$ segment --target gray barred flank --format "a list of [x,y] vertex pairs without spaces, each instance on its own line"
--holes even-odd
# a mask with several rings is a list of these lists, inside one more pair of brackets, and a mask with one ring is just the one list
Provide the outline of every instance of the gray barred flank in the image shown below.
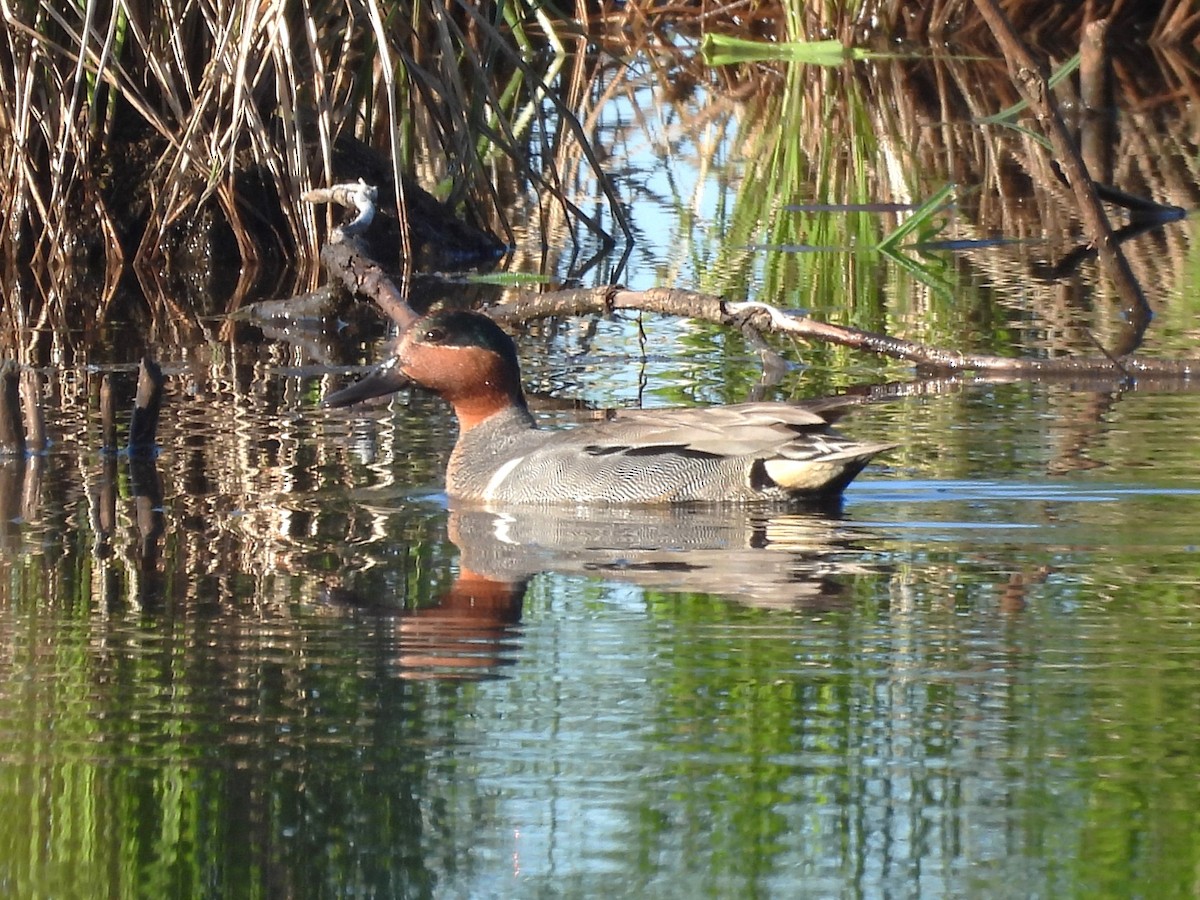
[[[875,454],[889,448],[886,444],[860,443],[805,421],[801,434],[767,414],[792,415],[789,407],[753,405],[749,414],[735,406],[711,411],[667,411],[626,424],[617,422],[554,433],[539,431],[528,418],[503,413],[462,435],[447,471],[447,492],[455,498],[492,503],[639,505],[700,502],[774,502],[834,496],[850,482]],[[720,427],[710,427],[715,417]]]

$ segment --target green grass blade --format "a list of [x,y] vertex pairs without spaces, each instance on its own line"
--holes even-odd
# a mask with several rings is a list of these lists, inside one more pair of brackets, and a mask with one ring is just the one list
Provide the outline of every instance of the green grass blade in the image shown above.
[[[948,183],[922,204],[894,230],[883,238],[877,245],[877,249],[883,251],[892,251],[905,239],[916,231],[929,227],[934,216],[952,201],[956,190],[956,184]],[[933,228],[934,232],[941,229]]]
[[764,60],[777,60],[827,66],[838,66],[851,59],[865,59],[870,55],[864,50],[846,47],[836,39],[820,41],[801,41],[776,43],[745,39],[726,35],[709,33],[705,35],[701,45],[701,51],[708,65],[717,66]]
[[493,285],[509,287],[525,284],[550,284],[552,279],[547,275],[524,272],[480,272],[482,273],[465,273],[464,280],[469,283]]

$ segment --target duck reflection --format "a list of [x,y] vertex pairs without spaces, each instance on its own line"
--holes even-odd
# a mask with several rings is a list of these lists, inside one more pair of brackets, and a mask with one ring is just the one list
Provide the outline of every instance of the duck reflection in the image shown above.
[[499,667],[513,663],[527,580],[502,581],[481,576],[463,568],[451,588],[430,605],[396,615],[395,610],[370,603],[362,593],[332,588],[326,595],[327,600],[395,618],[394,638],[399,642],[392,647],[392,662],[404,678],[479,679],[498,675]]
[[765,609],[820,612],[843,604],[845,576],[863,571],[851,531],[842,523],[837,507],[802,511],[723,507],[607,508],[524,508],[497,510],[462,507],[450,509],[446,531],[459,551],[459,573],[450,588],[426,606],[404,611],[369,600],[379,592],[366,589],[329,591],[327,599],[387,618],[388,661],[404,678],[494,678],[517,657],[525,592],[532,578],[543,573],[581,575],[662,591],[724,595],[734,602]]
[[862,568],[849,562],[842,552],[850,549],[849,533],[840,526],[840,506],[790,511],[752,507],[599,507],[568,509],[550,508],[493,510],[462,508],[450,510],[448,535],[461,552],[462,566],[476,577],[507,584],[543,572],[582,574],[659,590],[718,594],[743,604],[772,609],[822,608],[836,603],[843,590],[834,576]]

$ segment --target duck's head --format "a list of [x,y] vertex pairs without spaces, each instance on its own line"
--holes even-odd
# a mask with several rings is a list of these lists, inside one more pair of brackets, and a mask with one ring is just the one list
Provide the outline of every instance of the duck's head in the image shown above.
[[500,410],[525,403],[520,381],[519,361],[513,340],[490,318],[474,312],[455,310],[440,310],[426,315],[413,322],[395,341],[388,356],[379,366],[360,381],[327,397],[323,404],[328,407],[340,407],[394,392],[407,385],[414,384],[436,393],[453,406],[464,430]]

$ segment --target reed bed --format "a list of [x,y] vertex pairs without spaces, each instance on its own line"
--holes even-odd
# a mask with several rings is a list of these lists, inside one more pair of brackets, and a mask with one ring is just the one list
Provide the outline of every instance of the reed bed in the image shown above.
[[[809,41],[833,37],[848,45],[885,39],[911,41],[923,44],[948,40],[968,44],[990,37],[972,0],[787,0],[738,0],[714,5],[697,0],[663,3],[652,0],[630,0],[624,3],[596,3],[593,18],[620,29],[686,25],[780,40]],[[1086,4],[1072,0],[1004,0],[999,4],[1019,31],[1033,42],[1054,44],[1072,41],[1086,22],[1103,18],[1136,37],[1162,46],[1194,43],[1200,35],[1200,8],[1194,0],[1160,0],[1151,3],[1138,0],[1092,0]]]
[[[1069,233],[1069,205],[1030,147],[1006,128],[954,128],[948,121],[985,118],[1016,99],[1002,67],[970,64],[951,53],[895,66],[862,62],[830,68],[755,62],[711,68],[697,50],[705,34],[730,33],[778,41],[835,35],[862,43],[905,36],[919,25],[924,36],[976,34],[971,5],[963,0],[923,3],[586,4],[570,19],[522,6],[323,3],[300,6],[237,0],[61,4],[26,0],[8,5],[0,45],[0,342],[23,364],[71,358],[73,346],[96,340],[118,301],[121,319],[155,338],[216,339],[209,316],[237,307],[252,293],[293,294],[317,282],[316,256],[334,215],[300,200],[305,189],[345,177],[351,148],[365,148],[395,195],[404,260],[415,190],[429,190],[448,212],[518,248],[511,269],[583,276],[616,240],[637,250],[624,210],[648,196],[634,181],[613,186],[606,162],[647,137],[647,121],[662,119],[705,171],[720,171],[731,148],[751,163],[716,243],[679,242],[691,268],[715,274],[702,288],[726,293],[762,265],[747,247],[874,246],[890,226],[886,217],[816,215],[798,208],[807,200],[918,202],[941,185],[920,184],[911,173],[940,170],[972,188],[959,204],[980,232],[1027,238],[1050,222],[1055,233]],[[1197,94],[1197,74],[1189,56],[1159,48],[1160,84],[1140,66],[1116,66],[1128,104],[1148,112],[1123,118],[1112,161],[1114,177],[1144,184],[1155,198],[1186,205],[1196,179],[1184,159],[1194,137],[1165,126],[1155,112]],[[839,258],[776,253],[757,278],[767,299],[819,308],[831,305]],[[1185,40],[1193,26],[1189,3],[1132,4],[1116,1],[1087,6],[1145,36]],[[1009,3],[1004,8],[1020,23],[1040,9],[1042,33],[1061,36],[1082,25],[1080,4]],[[864,286],[857,324],[880,324],[880,296],[869,297],[873,259],[856,256],[849,281]],[[1178,234],[1139,264],[1153,277],[1188,254]],[[1045,184],[1034,207],[1004,203],[1011,180]],[[912,291],[923,292],[937,276],[916,270]],[[603,281],[621,280],[620,262],[593,275]],[[619,102],[633,111],[614,128],[610,109]],[[686,209],[694,197],[653,198]],[[131,273],[139,290],[118,290]]]
[[[188,260],[237,272],[233,297],[242,298],[265,271],[307,260],[291,288],[299,289],[316,281],[315,259],[330,222],[300,198],[305,190],[339,178],[339,142],[372,148],[390,169],[401,220],[408,209],[404,177],[414,173],[458,216],[506,235],[512,232],[493,168],[500,159],[543,196],[611,241],[611,234],[555,187],[563,156],[595,167],[596,159],[571,110],[563,41],[544,28],[533,30],[496,6],[333,2],[303,5],[237,0],[57,4],[47,0],[24,0],[7,6],[0,46],[1,221],[6,291],[3,332],[70,327],[104,316],[125,272],[135,271],[150,295],[179,288],[172,270]],[[621,213],[612,196],[613,222],[620,228]]]
[[[18,333],[85,329],[106,316],[122,278],[133,271],[147,296],[184,298],[151,301],[153,322],[212,312],[189,270],[209,268],[231,308],[254,290],[300,290],[316,281],[315,256],[331,222],[300,199],[305,190],[340,176],[339,143],[350,139],[370,147],[390,170],[402,226],[408,207],[403,176],[412,176],[456,214],[511,242],[530,220],[548,251],[563,222],[573,251],[627,236],[622,199],[610,184],[588,124],[605,98],[595,90],[597,71],[629,58],[646,35],[723,33],[786,42],[834,36],[846,44],[984,37],[969,0],[846,2],[589,3],[556,17],[538,5],[359,3],[341,0],[301,5],[233,0],[57,4],[49,0],[10,0],[0,38],[0,271],[6,289],[0,331],[15,348]],[[1010,0],[1003,6],[1016,23],[1036,38],[1067,40],[1087,17],[1110,16],[1117,26],[1161,44],[1194,41],[1200,30],[1200,11],[1189,1],[1075,3]],[[581,180],[599,187],[599,204],[575,191]],[[747,90],[745,74],[726,79],[725,89]]]

